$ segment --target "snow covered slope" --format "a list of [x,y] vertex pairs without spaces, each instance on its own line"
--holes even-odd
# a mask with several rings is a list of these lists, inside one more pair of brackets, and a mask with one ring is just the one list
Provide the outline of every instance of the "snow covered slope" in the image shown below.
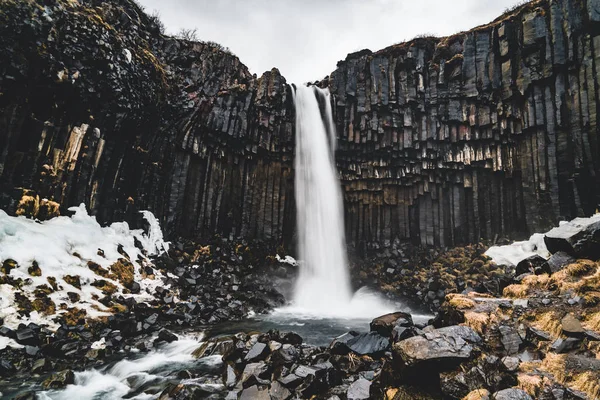
[[144,211],[143,215],[150,227],[147,233],[141,230],[131,230],[126,222],[114,223],[107,227],[100,226],[94,217],[89,216],[83,204],[69,209],[75,214],[70,217],[61,216],[42,223],[22,217],[11,217],[0,209],[0,264],[2,268],[0,275],[0,316],[6,326],[14,328],[20,323],[34,322],[47,325],[52,329],[57,329],[56,316],[75,310],[92,318],[109,315],[111,310],[99,301],[108,294],[134,296],[137,301],[150,300],[157,286],[162,285],[161,274],[152,267],[149,257],[167,251],[169,246],[164,240],[158,221],[150,212]]

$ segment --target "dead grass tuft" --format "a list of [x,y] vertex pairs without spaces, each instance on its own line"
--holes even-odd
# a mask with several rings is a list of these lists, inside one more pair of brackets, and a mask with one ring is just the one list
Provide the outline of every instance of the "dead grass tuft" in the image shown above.
[[531,325],[536,328],[550,333],[553,337],[557,338],[561,335],[562,331],[561,321],[561,317],[558,312],[554,311],[550,311],[537,315]]
[[484,313],[470,312],[466,312],[464,315],[465,320],[465,324],[480,334],[483,334],[486,327],[489,323],[490,319],[488,315]]
[[518,379],[518,387],[526,392],[535,398],[537,398],[540,391],[543,386],[544,382],[541,376],[534,375],[524,374],[520,373],[522,374],[518,374],[517,381]]
[[490,398],[490,392],[486,389],[478,389],[471,392],[466,396],[461,400],[489,400]]
[[457,294],[451,294],[447,296],[447,300],[449,300],[449,304],[454,308],[458,310],[460,310],[471,309],[475,307],[475,302],[472,300],[461,295]]

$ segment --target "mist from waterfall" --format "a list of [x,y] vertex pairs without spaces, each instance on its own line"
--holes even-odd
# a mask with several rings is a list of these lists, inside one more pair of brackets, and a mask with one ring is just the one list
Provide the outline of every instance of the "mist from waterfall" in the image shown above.
[[294,96],[296,111],[295,190],[297,213],[298,241],[300,264],[299,276],[296,283],[293,302],[295,308],[320,315],[343,317],[376,316],[389,310],[377,296],[363,288],[353,295],[349,274],[344,229],[343,200],[334,155],[336,143],[336,135],[329,90],[311,86],[297,86]]

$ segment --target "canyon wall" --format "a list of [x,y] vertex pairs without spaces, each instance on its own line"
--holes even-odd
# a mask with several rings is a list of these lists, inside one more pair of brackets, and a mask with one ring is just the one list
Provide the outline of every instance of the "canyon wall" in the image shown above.
[[447,245],[505,236],[517,237],[553,226],[557,221],[594,213],[599,204],[600,184],[598,125],[600,62],[600,0],[553,0],[532,2],[487,25],[443,39],[421,38],[376,52],[365,51],[348,56],[331,76],[329,84],[336,97],[337,122],[340,139],[338,163],[346,193],[346,223],[351,243],[388,243],[396,238],[412,239],[426,245]]
[[294,227],[293,180],[293,104],[289,87],[276,69],[256,78],[237,58],[215,44],[175,39],[162,35],[157,21],[150,18],[133,2],[126,0],[72,2],[65,0],[45,1],[45,7],[34,1],[7,0],[0,7],[0,190],[0,207],[13,213],[30,206],[21,199],[24,192],[61,203],[64,213],[68,206],[84,203],[103,222],[126,220],[135,224],[139,220],[138,209],[151,209],[159,218],[170,235],[209,237],[214,234],[280,240],[294,233],[284,231],[284,226]]
[[[292,244],[295,227],[295,208],[293,195],[294,109],[290,87],[276,69],[256,78],[239,60],[217,45],[171,38],[161,34],[159,24],[130,0],[49,0],[44,2],[7,0],[0,5],[0,207],[12,213],[36,214],[35,197],[59,202],[63,209],[84,202],[102,223],[124,219],[138,224],[138,209],[152,209],[171,236],[208,237],[214,234]],[[421,38],[374,53],[365,51],[349,55],[330,76],[318,84],[331,88],[340,144],[337,159],[345,194],[347,238],[353,246],[384,245],[400,239],[431,245],[448,245],[501,236],[520,237],[556,223],[558,219],[590,214],[596,210],[600,187],[596,113],[599,101],[596,58],[600,55],[600,0],[543,0],[526,5],[488,25],[447,38]]]

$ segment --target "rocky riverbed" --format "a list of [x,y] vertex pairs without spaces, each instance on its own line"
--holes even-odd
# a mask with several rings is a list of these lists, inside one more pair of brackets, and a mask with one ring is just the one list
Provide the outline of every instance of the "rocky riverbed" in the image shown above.
[[[536,249],[525,242],[487,250],[487,254],[509,254],[516,249],[537,252],[514,265],[499,266],[486,254],[484,244],[444,251],[414,250],[412,254],[381,254],[386,260],[372,275],[357,274],[390,295],[413,295],[415,301],[432,292],[437,296],[426,303],[437,312],[432,319],[413,319],[407,308],[317,344],[285,329],[257,332],[239,325],[241,333],[230,333],[237,326],[230,323],[286,304],[284,282],[292,282],[295,267],[278,261],[266,244],[235,242],[218,238],[201,245],[182,240],[171,244],[169,252],[150,258],[161,284],[153,285],[152,300],[139,300],[122,289],[97,300],[111,309],[110,316],[94,318],[75,307],[48,317],[58,328],[32,322],[0,327],[0,390],[8,397],[33,398],[34,393],[54,399],[62,396],[90,396],[90,390],[101,398],[598,399],[600,387],[600,264],[596,254],[600,221],[596,217],[563,226],[546,234]],[[3,284],[26,292],[27,280],[15,281],[4,259]],[[97,379],[111,379],[107,390],[92,385]],[[224,321],[230,322],[225,331],[211,328]],[[433,261],[405,271],[411,263]],[[37,295],[42,304],[53,297]],[[24,318],[28,310],[17,309]]]

